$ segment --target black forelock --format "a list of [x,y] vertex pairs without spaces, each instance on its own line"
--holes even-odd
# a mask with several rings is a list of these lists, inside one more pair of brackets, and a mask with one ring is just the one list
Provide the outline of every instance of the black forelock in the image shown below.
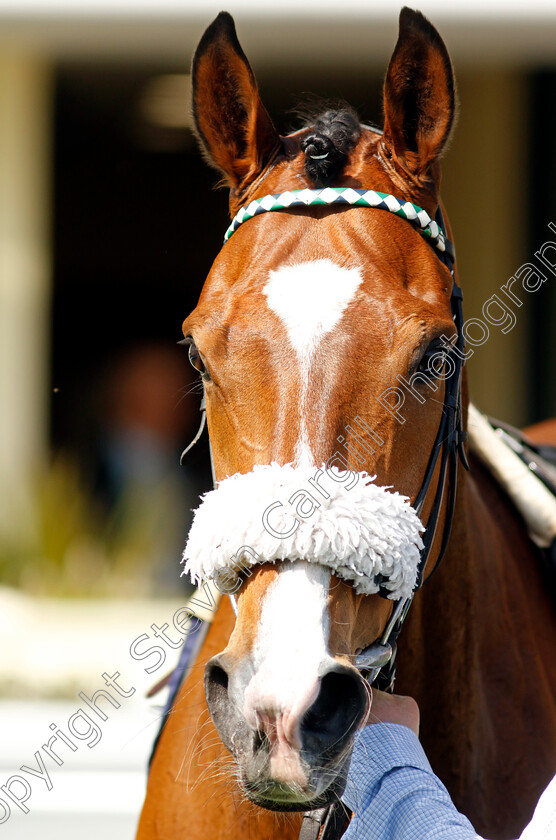
[[301,145],[305,155],[305,169],[307,174],[317,186],[328,186],[339,173],[347,161],[349,153],[357,142],[361,134],[361,127],[358,116],[354,110],[348,107],[343,107],[336,110],[328,110],[316,117],[309,133],[303,140]]

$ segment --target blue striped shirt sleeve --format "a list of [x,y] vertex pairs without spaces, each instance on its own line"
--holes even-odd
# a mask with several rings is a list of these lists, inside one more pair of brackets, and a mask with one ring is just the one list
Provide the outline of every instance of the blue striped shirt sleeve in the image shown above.
[[[342,799],[355,814],[342,840],[481,840],[466,817],[457,811],[446,789],[432,770],[421,744],[413,732],[404,726],[388,723],[369,725],[357,733],[345,791]],[[556,840],[556,775],[541,797],[531,821],[521,835],[520,840]]]
[[457,811],[445,787],[434,774],[418,738],[407,727],[396,724],[382,723],[368,726],[357,732],[345,791],[342,800],[355,813],[343,840],[481,840],[466,817]]

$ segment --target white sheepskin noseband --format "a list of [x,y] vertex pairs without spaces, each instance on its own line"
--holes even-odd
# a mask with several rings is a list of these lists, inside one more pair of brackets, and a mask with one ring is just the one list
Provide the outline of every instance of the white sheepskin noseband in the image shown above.
[[216,489],[204,495],[195,515],[183,556],[185,568],[195,583],[211,578],[224,569],[245,569],[258,563],[304,560],[329,567],[337,576],[353,584],[358,594],[375,594],[382,584],[391,599],[410,597],[414,587],[423,542],[420,535],[424,527],[407,497],[375,485],[367,473],[323,468],[272,465],[256,466],[248,474],[236,474],[221,481]]

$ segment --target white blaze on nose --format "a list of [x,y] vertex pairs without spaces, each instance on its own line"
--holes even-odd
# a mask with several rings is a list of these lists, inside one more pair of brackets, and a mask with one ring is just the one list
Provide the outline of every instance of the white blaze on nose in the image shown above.
[[296,446],[296,461],[298,465],[311,465],[315,462],[311,456],[306,418],[306,402],[312,358],[322,338],[338,324],[348,305],[352,300],[362,281],[361,271],[357,268],[344,268],[329,260],[324,259],[291,265],[286,265],[269,272],[269,279],[264,289],[270,309],[283,321],[290,342],[297,354],[301,372],[301,426],[299,439]]
[[284,730],[291,744],[298,739],[298,725],[303,714],[317,698],[319,689],[319,671],[324,663],[333,662],[328,650],[329,627],[328,602],[330,571],[323,567],[303,561],[280,563],[278,576],[270,586],[262,604],[256,639],[252,652],[253,674],[244,692],[244,716],[253,727],[259,726],[258,712],[284,716]]

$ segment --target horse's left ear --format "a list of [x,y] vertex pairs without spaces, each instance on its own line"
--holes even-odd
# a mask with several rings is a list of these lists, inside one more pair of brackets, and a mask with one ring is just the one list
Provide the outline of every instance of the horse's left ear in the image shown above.
[[454,79],[450,59],[446,48],[438,32],[421,13],[404,7],[399,17],[399,37],[387,71],[384,87],[384,145],[389,155],[398,160],[402,168],[418,178],[429,178],[435,175],[433,168],[447,142],[454,119],[455,109]]
[[193,113],[198,135],[209,162],[223,173],[231,190],[238,190],[248,185],[265,168],[279,144],[279,137],[259,96],[255,77],[238,40],[233,19],[227,12],[221,12],[205,32],[194,55],[192,69],[193,101]]

